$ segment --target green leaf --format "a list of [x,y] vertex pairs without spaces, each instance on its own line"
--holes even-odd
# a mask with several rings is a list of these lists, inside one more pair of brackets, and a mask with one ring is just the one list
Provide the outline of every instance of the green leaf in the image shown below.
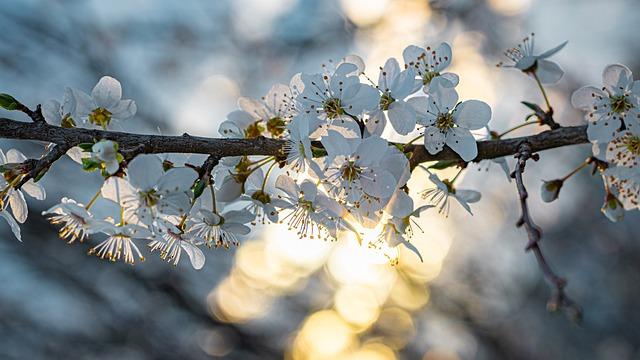
[[85,152],[92,152],[92,148],[94,144],[92,143],[82,143],[77,145],[79,147]]
[[0,107],[1,107],[8,110],[17,110],[21,105],[21,103],[19,102],[9,94],[1,93],[0,94]]
[[195,184],[193,188],[194,195],[194,199],[195,199],[199,198],[202,194],[206,187],[206,186],[205,182],[200,179],[198,179]]
[[83,158],[82,160],[83,170],[91,172],[96,170],[100,168],[100,163],[90,158]]
[[0,173],[3,173],[7,170],[5,166],[4,165],[0,165]]
[[119,164],[120,163],[124,160],[124,159],[123,155],[120,153],[116,153],[116,158]]
[[312,147],[312,153],[313,157],[322,157],[327,156],[327,152],[325,149],[316,147]]
[[536,104],[524,101],[521,101],[521,103],[530,109],[537,112],[540,111],[542,111],[542,109]]
[[457,160],[442,160],[428,167],[430,169],[440,170],[448,168],[454,166],[458,165],[459,161]]

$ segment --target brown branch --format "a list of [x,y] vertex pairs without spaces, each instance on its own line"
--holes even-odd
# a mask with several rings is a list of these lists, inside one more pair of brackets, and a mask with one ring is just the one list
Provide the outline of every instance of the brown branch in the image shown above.
[[554,292],[547,305],[550,312],[562,308],[566,310],[573,320],[580,321],[582,316],[582,309],[571,299],[566,294],[564,290],[567,284],[566,280],[557,275],[552,269],[545,258],[539,243],[542,236],[542,231],[533,221],[530,214],[527,202],[528,194],[523,182],[523,174],[527,160],[532,159],[536,161],[540,158],[533,151],[533,147],[527,141],[523,141],[518,147],[518,152],[514,155],[517,160],[514,171],[511,175],[515,180],[516,185],[519,197],[522,214],[516,225],[518,228],[524,226],[529,240],[525,250],[534,253],[539,266],[546,280],[555,288]]
[[[140,153],[197,153],[214,155],[218,157],[249,155],[261,155],[282,156],[285,141],[260,137],[253,139],[227,139],[192,136],[186,133],[180,136],[147,135],[79,128],[63,128],[42,122],[26,123],[0,117],[0,138],[44,141],[70,147],[83,143],[92,143],[103,138],[117,142],[121,151],[132,157]],[[577,126],[573,127],[564,127],[530,136],[509,139],[478,141],[478,155],[474,161],[478,161],[512,155],[518,151],[518,146],[525,140],[530,144],[532,151],[536,151],[577,144],[587,143],[586,126]],[[412,169],[419,163],[438,160],[461,160],[457,154],[447,147],[435,155],[429,154],[422,145],[410,145],[404,151],[412,153],[410,161]],[[321,145],[315,141],[314,146]]]

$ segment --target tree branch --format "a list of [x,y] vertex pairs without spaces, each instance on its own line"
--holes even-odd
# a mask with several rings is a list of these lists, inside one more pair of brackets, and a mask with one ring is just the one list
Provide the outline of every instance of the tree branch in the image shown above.
[[[177,136],[147,135],[79,128],[63,128],[42,122],[26,123],[0,117],[0,138],[44,141],[70,147],[83,143],[90,143],[103,139],[111,140],[117,142],[121,151],[131,157],[141,153],[194,153],[215,155],[220,158],[229,156],[256,155],[282,156],[285,141],[260,137],[253,139],[230,139],[198,137],[185,134]],[[517,153],[519,145],[526,140],[534,152],[564,146],[587,143],[586,126],[577,126],[573,127],[564,127],[530,136],[509,139],[478,141],[478,155],[474,161],[478,161],[512,155]],[[422,145],[410,145],[404,151],[412,153],[410,161],[412,170],[418,164],[426,161],[445,160],[461,160],[457,154],[447,147],[435,155],[429,154]],[[321,146],[318,141],[313,146]]]
[[538,264],[546,279],[555,289],[554,293],[547,304],[549,310],[552,311],[562,308],[566,309],[571,317],[576,321],[580,321],[582,314],[582,309],[571,299],[566,294],[564,290],[567,283],[566,280],[557,275],[552,269],[546,260],[539,244],[542,236],[542,231],[533,221],[530,215],[527,203],[528,193],[524,185],[522,176],[525,169],[526,161],[530,159],[536,161],[540,158],[533,151],[532,146],[527,141],[523,141],[518,147],[518,150],[515,156],[517,160],[514,171],[511,175],[515,180],[516,185],[519,197],[522,214],[516,225],[518,228],[524,226],[528,236],[529,241],[525,250],[534,252]]

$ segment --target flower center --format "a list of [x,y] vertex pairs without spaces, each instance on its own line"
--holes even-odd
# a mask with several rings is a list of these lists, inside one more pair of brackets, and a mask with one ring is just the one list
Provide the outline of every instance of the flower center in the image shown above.
[[245,138],[250,139],[259,137],[265,129],[264,128],[260,123],[260,121],[256,121],[248,126],[245,130]]
[[323,102],[323,109],[329,119],[334,119],[343,114],[344,114],[344,110],[342,107],[340,99],[336,98],[329,98]]
[[351,182],[356,179],[357,179],[360,174],[362,171],[355,163],[354,161],[348,161],[343,167],[341,171],[341,175],[343,179],[349,181],[347,182]]
[[638,136],[629,136],[626,141],[625,144],[628,151],[637,156],[640,156],[640,137]]
[[285,121],[280,117],[275,117],[270,119],[269,119],[266,126],[269,133],[270,133],[275,137],[279,137],[283,134],[285,127]]
[[611,103],[610,103],[612,110],[616,113],[621,113],[625,112],[631,108],[632,107],[631,103],[627,101],[627,97],[624,95],[618,95],[620,96],[615,96],[610,99]]
[[308,211],[314,212],[313,204],[311,201],[307,200],[305,200],[302,196],[299,200],[299,203],[300,207]]
[[447,189],[447,191],[451,194],[455,194],[456,191],[454,185],[453,187],[453,182],[447,179],[443,179],[442,182],[446,185]]
[[423,74],[423,85],[428,85],[433,79],[434,78],[440,75],[439,72],[429,71],[428,71]]
[[156,205],[160,199],[158,194],[157,194],[155,189],[152,189],[145,192],[140,192],[140,195],[141,199],[147,207],[151,207]]
[[394,102],[395,102],[395,100],[390,94],[385,92],[381,97],[380,102],[380,109],[384,110],[388,110],[390,105]]
[[436,123],[436,127],[441,130],[447,130],[453,128],[454,124],[454,119],[452,114],[450,113],[441,113],[437,115]]
[[91,112],[88,117],[89,121],[93,124],[98,125],[105,129],[110,122],[111,121],[112,113],[106,109],[102,107],[98,107]]
[[265,192],[261,190],[257,190],[259,191],[254,192],[251,197],[253,199],[259,201],[264,204],[267,204],[271,202],[270,196]]

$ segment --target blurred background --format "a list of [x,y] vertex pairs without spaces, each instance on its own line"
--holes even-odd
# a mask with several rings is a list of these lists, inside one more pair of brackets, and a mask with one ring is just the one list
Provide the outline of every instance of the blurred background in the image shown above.
[[[588,145],[541,152],[542,161],[528,165],[525,180],[532,194],[530,204],[535,221],[544,229],[543,249],[555,269],[569,280],[568,292],[585,310],[583,325],[572,324],[562,313],[547,313],[545,305],[550,293],[532,254],[525,253],[526,234],[513,226],[519,214],[514,185],[497,166],[469,171],[460,186],[482,191],[483,197],[470,216],[454,203],[448,219],[432,212],[422,216],[414,242],[424,255],[424,264],[404,251],[396,268],[350,239],[334,243],[299,239],[284,227],[273,225],[257,229],[234,250],[209,250],[204,270],[194,271],[186,261],[174,269],[153,256],[137,266],[105,262],[85,255],[89,244],[66,245],[39,213],[69,195],[85,203],[100,185],[97,174],[77,179],[82,174],[69,159],[61,160],[43,180],[49,194],[45,202],[30,202],[31,215],[23,228],[23,244],[15,240],[4,223],[0,223],[0,359],[74,358],[165,359],[176,358],[285,359],[640,359],[640,286],[640,218],[636,211],[615,225],[598,212],[604,197],[601,181],[584,171],[566,183],[559,200],[549,205],[538,200],[541,180],[562,177],[591,153]],[[540,52],[569,39],[567,47],[554,57],[567,72],[560,83],[547,89],[561,125],[582,124],[581,115],[570,107],[570,92],[584,84],[598,84],[605,64],[621,62],[640,74],[640,2],[633,0],[440,0],[311,0],[157,1],[4,0],[0,4],[0,89],[31,105],[61,98],[66,85],[89,91],[101,75],[111,75],[123,82],[124,96],[138,102],[138,115],[126,129],[137,132],[213,136],[239,96],[261,97],[273,83],[286,82],[296,72],[320,71],[320,63],[356,52],[366,60],[369,77],[377,79],[377,70],[390,55],[400,58],[405,45],[453,44],[453,71],[460,75],[460,99],[481,99],[493,107],[492,129],[503,130],[522,122],[528,111],[518,101],[543,102],[532,80],[515,71],[495,68],[504,51],[533,31]],[[18,147],[31,157],[41,154],[43,145],[0,140],[0,148]],[[419,174],[409,184],[414,193],[429,186]],[[512,135],[522,135],[542,129],[526,128]]]

